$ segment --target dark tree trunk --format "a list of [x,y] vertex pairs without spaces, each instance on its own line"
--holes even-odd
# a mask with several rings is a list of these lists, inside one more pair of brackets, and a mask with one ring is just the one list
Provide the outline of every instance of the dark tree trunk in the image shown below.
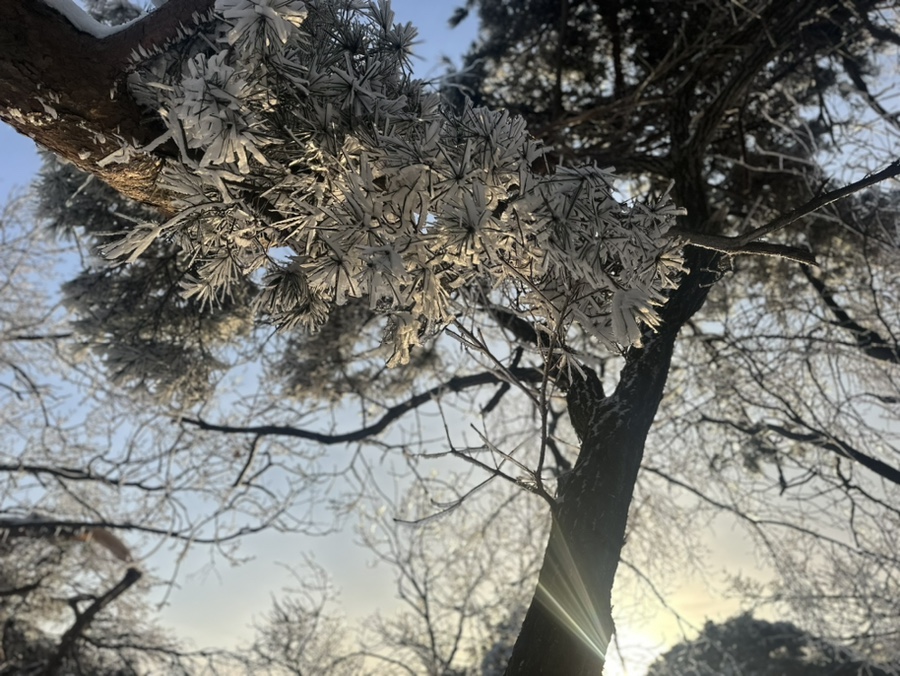
[[611,601],[611,591],[626,532],[627,516],[647,437],[663,392],[677,335],[682,325],[701,307],[718,274],[718,254],[696,250],[688,256],[691,271],[662,312],[664,328],[647,338],[645,348],[630,351],[615,393],[605,397],[596,375],[589,371],[570,386],[567,396],[571,421],[581,440],[581,450],[574,469],[560,480],[551,533],[536,591],[508,666],[507,676],[543,675],[566,676],[595,676],[602,673],[606,651],[614,630]]
[[102,40],[79,31],[64,17],[38,0],[3,0],[0,4],[0,119],[82,170],[98,176],[125,195],[168,212],[168,198],[156,190],[156,178],[161,167],[161,158],[145,153],[136,153],[126,162],[106,163],[102,161],[127,143],[140,146],[154,139],[162,130],[146,121],[124,86],[132,53],[140,47],[151,52],[176,36],[179,25],[192,25],[194,15],[203,16],[212,6],[215,0],[175,0],[125,29]]

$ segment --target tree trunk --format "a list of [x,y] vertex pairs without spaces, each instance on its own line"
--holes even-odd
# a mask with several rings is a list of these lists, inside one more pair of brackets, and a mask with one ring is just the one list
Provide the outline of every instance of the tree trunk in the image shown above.
[[145,153],[132,153],[123,161],[103,162],[126,144],[141,147],[158,136],[163,130],[145,120],[140,109],[127,92],[125,82],[132,56],[140,48],[150,53],[177,36],[179,25],[189,25],[209,11],[215,0],[179,0],[171,2],[125,29],[102,40],[79,31],[62,15],[38,0],[3,0],[0,4],[0,119],[46,148],[85,171],[98,176],[118,191],[138,201],[169,211],[167,197],[156,189],[156,179],[162,165],[161,157]]
[[573,470],[560,479],[551,533],[534,598],[527,613],[506,672],[507,676],[595,676],[602,673],[607,648],[614,632],[611,592],[626,532],[627,516],[647,436],[663,393],[677,334],[684,323],[700,308],[717,276],[718,254],[695,250],[687,256],[691,271],[661,313],[665,323],[659,332],[647,338],[645,348],[630,350],[615,393],[605,398],[597,376],[591,371],[571,385],[567,396],[571,421],[581,440],[581,452]]

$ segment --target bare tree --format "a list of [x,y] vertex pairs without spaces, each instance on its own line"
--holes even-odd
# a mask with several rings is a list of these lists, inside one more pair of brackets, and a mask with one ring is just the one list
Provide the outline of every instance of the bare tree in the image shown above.
[[[541,547],[550,526],[539,502],[528,499],[528,494],[514,487],[458,501],[458,489],[466,485],[466,477],[447,477],[427,488],[415,482],[407,493],[395,496],[380,489],[359,506],[358,540],[378,567],[385,567],[394,577],[399,607],[354,620],[334,615],[337,599],[322,568],[308,560],[296,574],[300,589],[286,591],[258,626],[259,638],[254,648],[266,665],[279,665],[288,673],[344,673],[364,674],[495,675],[503,672],[541,565]],[[432,513],[442,496],[452,508],[446,515],[421,520],[418,515]]]

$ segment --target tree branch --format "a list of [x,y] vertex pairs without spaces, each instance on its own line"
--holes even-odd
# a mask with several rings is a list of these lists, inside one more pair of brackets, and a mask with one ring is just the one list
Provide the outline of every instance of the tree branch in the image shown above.
[[[363,440],[381,433],[393,422],[408,412],[449,392],[457,392],[483,385],[502,383],[507,382],[494,372],[484,372],[465,376],[458,376],[389,408],[379,420],[372,424],[354,431],[338,434],[329,434],[288,426],[275,425],[243,426],[222,425],[208,422],[200,418],[183,418],[179,421],[206,431],[239,434],[251,434],[259,436],[283,436],[304,439],[327,445],[344,444]],[[540,370],[529,367],[517,367],[508,370],[510,375],[523,382],[538,382],[544,377]]]
[[529,345],[540,346],[540,336],[532,323],[504,308],[492,304],[488,309],[489,315],[497,322],[498,326],[511,332],[516,339]]
[[13,334],[3,338],[3,342],[10,342],[17,341],[28,342],[32,341],[35,342],[68,339],[75,334],[71,332],[66,332],[64,333],[42,334]]
[[761,423],[749,426],[733,421],[702,416],[702,421],[731,427],[750,436],[758,434],[764,430],[772,432],[792,441],[806,443],[854,461],[865,467],[889,482],[900,485],[900,470],[864,453],[844,442],[839,440],[834,437],[815,430],[805,433],[791,430],[784,426],[771,423]]
[[92,522],[68,520],[37,518],[10,518],[0,519],[0,540],[17,537],[46,538],[59,538],[81,539],[95,529],[118,530],[130,530],[168,537],[178,540],[201,544],[217,544],[233,540],[265,530],[269,523],[253,526],[245,526],[225,535],[210,537],[200,537],[194,532],[177,532],[170,529],[154,527],[130,522],[119,522],[97,521]]
[[731,237],[695,233],[678,228],[670,229],[670,233],[683,239],[688,245],[734,255],[743,253],[751,254],[776,255],[803,263],[815,265],[815,261],[810,253],[796,248],[771,243],[757,242],[759,238],[783,229],[800,219],[821,208],[870,186],[900,174],[900,160],[896,160],[882,170],[841,188],[830,191],[814,198],[784,215],[743,235]]
[[802,271],[819,296],[836,320],[831,323],[850,332],[858,348],[867,356],[876,360],[885,361],[895,364],[900,363],[900,353],[896,344],[892,344],[875,331],[862,326],[851,318],[847,313],[836,301],[827,288],[822,280],[815,276],[807,266],[801,266]]
[[150,54],[177,37],[180,26],[206,17],[215,0],[181,0],[169,3],[119,32],[102,39],[80,31],[56,10],[37,0],[6,0],[0,3],[0,119],[84,171],[97,175],[115,189],[129,197],[169,212],[168,198],[156,188],[156,179],[161,168],[160,158],[139,151],[120,162],[103,162],[126,143],[141,147],[160,135],[163,129],[145,121],[143,112],[124,87],[132,53],[139,47]]
[[890,112],[882,106],[877,97],[872,94],[863,76],[863,70],[859,62],[847,54],[842,54],[842,62],[845,71],[870,108],[884,120],[896,128],[900,128],[900,114]]
[[126,481],[119,477],[113,477],[98,475],[84,469],[61,466],[56,467],[43,465],[18,463],[0,464],[0,473],[26,473],[34,475],[48,475],[58,479],[70,481],[88,481],[119,488],[123,487],[136,488],[146,492],[158,492],[167,491],[171,488],[162,483],[156,484],[150,484],[139,481]]
[[43,672],[43,676],[55,676],[59,674],[64,662],[74,649],[76,643],[94,620],[97,614],[136,583],[143,575],[137,568],[131,567],[126,572],[123,578],[114,586],[94,601],[85,611],[80,613],[76,612],[76,619],[72,626],[65,632],[55,653],[47,664]]

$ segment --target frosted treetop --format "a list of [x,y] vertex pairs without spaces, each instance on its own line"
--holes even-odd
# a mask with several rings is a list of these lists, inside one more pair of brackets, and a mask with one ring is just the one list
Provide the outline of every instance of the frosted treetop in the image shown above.
[[137,100],[157,114],[167,129],[150,147],[172,149],[159,186],[177,197],[176,216],[167,222],[134,227],[107,247],[108,256],[135,259],[158,237],[172,238],[193,261],[194,275],[183,284],[183,293],[214,304],[226,296],[233,284],[248,277],[262,286],[255,305],[258,315],[282,328],[318,328],[333,307],[353,298],[367,298],[372,309],[389,317],[384,341],[391,347],[390,364],[407,363],[410,349],[474,307],[499,302],[563,341],[573,321],[605,344],[618,347],[639,344],[642,328],[659,322],[655,310],[683,268],[668,231],[677,212],[666,198],[655,204],[622,204],[613,198],[612,175],[594,166],[546,170],[540,145],[528,135],[521,118],[469,105],[456,110],[410,75],[409,56],[417,31],[409,24],[396,23],[388,3],[351,0],[217,0],[214,18],[176,47],[139,61],[129,83]]

